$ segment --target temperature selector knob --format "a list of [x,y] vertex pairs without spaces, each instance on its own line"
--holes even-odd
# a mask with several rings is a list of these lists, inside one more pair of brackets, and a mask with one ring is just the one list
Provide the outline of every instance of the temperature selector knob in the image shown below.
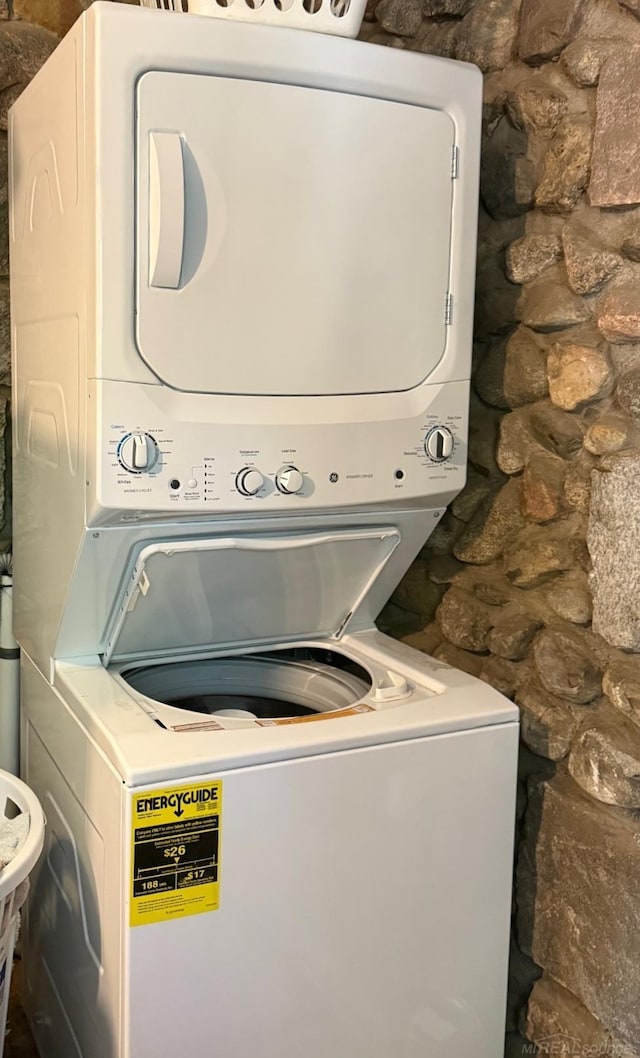
[[285,494],[296,494],[301,490],[304,483],[304,479],[302,473],[294,466],[288,465],[282,467],[277,471],[275,480],[278,490]]
[[140,473],[152,470],[158,460],[159,452],[158,447],[153,437],[148,434],[140,432],[136,432],[127,435],[121,440],[118,450],[118,458],[122,466],[131,473]]
[[238,474],[236,478],[236,486],[239,492],[245,496],[252,496],[258,493],[264,483],[263,475],[256,469],[252,467],[244,467]]
[[437,426],[430,430],[425,439],[425,450],[427,455],[435,462],[444,462],[451,456],[453,449],[454,442],[453,435],[447,427],[443,426]]

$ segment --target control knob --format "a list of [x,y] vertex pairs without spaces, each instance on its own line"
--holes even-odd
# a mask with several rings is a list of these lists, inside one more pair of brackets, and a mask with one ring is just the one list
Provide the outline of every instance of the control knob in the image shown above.
[[430,430],[425,439],[425,450],[427,455],[435,462],[445,462],[451,455],[453,450],[454,440],[452,432],[446,426],[438,425]]
[[237,474],[236,481],[236,487],[241,494],[248,497],[257,494],[262,487],[264,483],[263,475],[258,470],[253,467],[245,467]]
[[295,466],[287,465],[282,467],[277,471],[275,479],[276,485],[280,492],[287,494],[296,494],[301,490],[304,483],[304,479],[302,474]]
[[118,458],[122,466],[131,473],[138,473],[151,470],[157,462],[159,454],[157,443],[148,433],[136,432],[125,436],[120,443],[118,450]]

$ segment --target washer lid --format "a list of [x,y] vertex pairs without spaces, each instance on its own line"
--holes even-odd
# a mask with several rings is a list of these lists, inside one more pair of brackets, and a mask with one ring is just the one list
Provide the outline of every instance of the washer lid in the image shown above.
[[108,635],[103,660],[105,665],[114,660],[131,660],[152,657],[190,655],[214,649],[274,644],[307,638],[325,638],[339,635],[364,600],[401,538],[395,527],[307,534],[245,536],[153,543],[140,551],[120,599]]

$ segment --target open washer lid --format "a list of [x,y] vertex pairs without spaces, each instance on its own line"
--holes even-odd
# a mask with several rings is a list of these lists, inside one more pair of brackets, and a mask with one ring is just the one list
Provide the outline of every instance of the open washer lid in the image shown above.
[[109,629],[103,661],[107,666],[110,662],[196,654],[218,648],[255,647],[304,639],[320,639],[340,634],[367,594],[401,539],[395,527],[280,536],[265,534],[151,543],[140,551],[126,583]]

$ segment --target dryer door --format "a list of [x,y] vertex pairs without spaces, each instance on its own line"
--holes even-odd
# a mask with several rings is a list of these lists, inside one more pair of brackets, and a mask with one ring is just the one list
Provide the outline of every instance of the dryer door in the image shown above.
[[255,647],[312,638],[326,638],[340,633],[365,599],[400,540],[400,533],[394,527],[319,533],[303,533],[286,536],[257,535],[154,543],[141,550],[127,579],[108,633],[103,660],[106,665],[111,661],[199,654],[219,648]]
[[449,284],[454,124],[446,114],[417,106],[317,89],[212,76],[149,71],[138,83],[137,109],[137,343],[143,359],[162,381],[179,390],[227,394],[286,395],[353,394],[407,390],[423,382],[443,355],[446,340],[445,313]]

